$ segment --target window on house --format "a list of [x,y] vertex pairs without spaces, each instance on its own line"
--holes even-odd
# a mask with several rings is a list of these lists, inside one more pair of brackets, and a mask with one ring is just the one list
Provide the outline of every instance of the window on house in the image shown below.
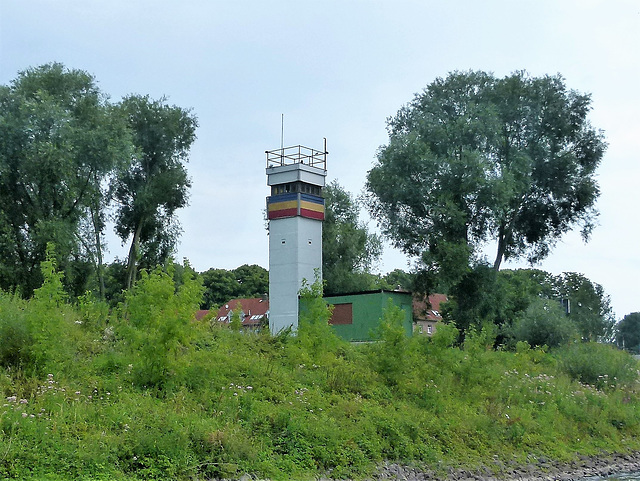
[[335,304],[331,319],[329,320],[329,324],[334,325],[348,325],[353,324],[352,307],[352,303],[346,304]]

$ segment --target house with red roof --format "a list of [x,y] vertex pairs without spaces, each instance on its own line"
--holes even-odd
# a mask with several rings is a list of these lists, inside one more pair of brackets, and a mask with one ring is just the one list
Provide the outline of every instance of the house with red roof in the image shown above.
[[234,311],[239,308],[242,313],[242,326],[247,329],[256,329],[262,326],[267,321],[269,312],[269,300],[265,297],[259,298],[248,298],[232,299],[219,308],[215,318],[219,322],[229,324],[231,321]]
[[423,334],[430,336],[434,334],[437,328],[438,323],[442,322],[441,307],[448,299],[446,295],[442,294],[430,294],[427,300],[414,297],[413,305],[414,333]]

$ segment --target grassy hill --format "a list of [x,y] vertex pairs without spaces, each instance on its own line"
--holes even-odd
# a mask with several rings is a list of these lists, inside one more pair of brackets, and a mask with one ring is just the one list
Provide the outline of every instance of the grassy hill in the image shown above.
[[573,344],[554,352],[530,349],[522,342],[514,352],[492,350],[492,329],[469,334],[463,347],[452,347],[457,332],[446,326],[433,338],[406,338],[398,325],[398,313],[390,306],[378,329],[379,343],[354,346],[337,339],[326,324],[326,310],[312,289],[298,335],[241,332],[233,328],[192,320],[202,291],[187,271],[181,287],[176,292],[171,275],[158,271],[145,275],[120,309],[112,311],[86,297],[73,305],[66,301],[58,276],[52,268],[42,288],[28,302],[6,293],[0,294],[0,387],[4,398],[0,414],[0,477],[11,479],[101,479],[105,480],[234,478],[245,474],[270,479],[359,478],[370,475],[384,460],[439,470],[527,460],[529,455],[567,461],[579,456],[640,449],[640,416],[636,362],[623,353],[599,344]]

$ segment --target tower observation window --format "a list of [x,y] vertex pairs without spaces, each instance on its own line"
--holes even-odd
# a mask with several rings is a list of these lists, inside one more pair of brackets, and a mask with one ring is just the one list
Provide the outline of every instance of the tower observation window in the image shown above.
[[314,185],[299,181],[275,185],[271,186],[271,195],[277,195],[287,193],[295,193],[299,192],[319,196],[321,195],[321,186]]

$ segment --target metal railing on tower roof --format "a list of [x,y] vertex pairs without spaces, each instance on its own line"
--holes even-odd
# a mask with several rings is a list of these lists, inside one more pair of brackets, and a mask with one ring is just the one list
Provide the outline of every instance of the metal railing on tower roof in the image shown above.
[[321,151],[299,145],[265,151],[267,158],[267,168],[274,167],[297,164],[299,163],[326,170],[326,157],[328,153],[325,147],[325,151]]

